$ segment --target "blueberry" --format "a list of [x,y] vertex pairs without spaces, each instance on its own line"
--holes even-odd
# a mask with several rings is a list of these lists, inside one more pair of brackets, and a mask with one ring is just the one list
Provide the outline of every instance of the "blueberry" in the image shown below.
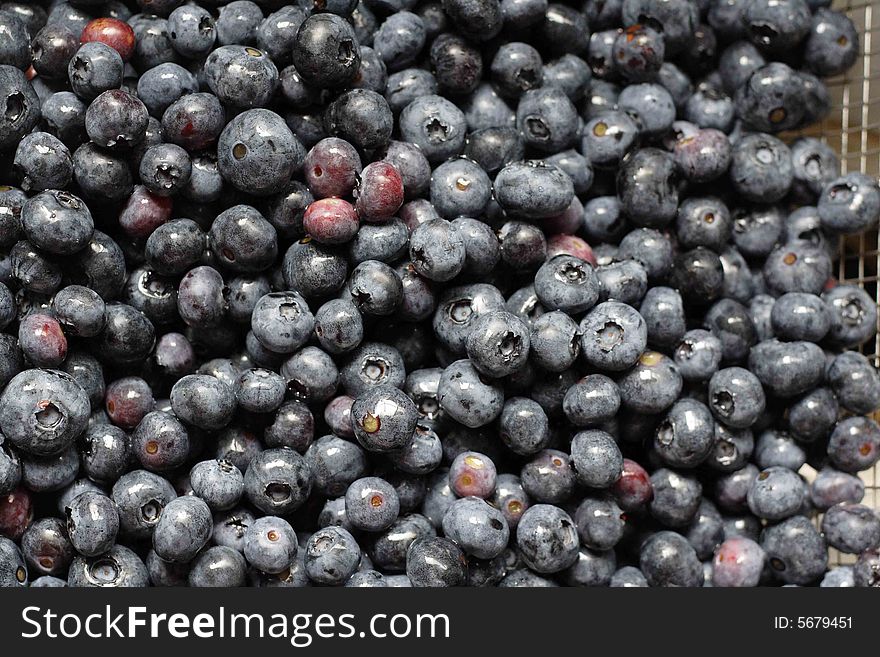
[[765,566],[766,556],[761,546],[751,539],[740,537],[734,537],[726,540],[717,548],[713,561],[712,578],[712,585],[718,587],[753,587],[758,585]]
[[770,5],[759,3],[749,3],[743,7],[742,20],[746,29],[746,33],[752,42],[772,53],[781,53],[797,46],[806,35],[810,27],[810,10],[806,0],[786,0]]
[[673,360],[658,352],[645,350],[639,357],[634,367],[619,378],[617,382],[621,397],[621,401],[624,406],[641,413],[657,413],[669,407],[676,399],[682,388],[682,378]]
[[631,566],[624,566],[615,572],[608,585],[613,588],[632,588],[647,587],[648,583],[644,576],[638,568]]
[[[74,556],[74,550],[67,536],[65,523],[57,518],[45,518],[33,522],[26,530],[21,538],[21,550],[25,561],[33,576],[37,574],[44,576],[62,575],[66,573]],[[30,586],[35,586],[33,580]]]
[[796,515],[775,525],[767,527],[762,534],[760,544],[766,553],[768,562],[774,575],[784,583],[804,585],[811,583],[820,577],[825,571],[828,559],[825,543],[819,533],[806,516]]
[[530,345],[529,331],[525,325],[512,314],[502,311],[483,314],[475,320],[466,343],[466,349],[473,366],[483,374],[490,377],[496,378],[508,375],[522,368],[528,357]]
[[413,402],[402,390],[390,385],[380,385],[364,390],[355,400],[351,409],[351,420],[355,435],[362,446],[369,451],[382,452],[392,451],[404,447],[412,438],[418,418],[418,412]]
[[185,496],[176,498],[168,503],[161,515],[153,533],[153,547],[159,557],[167,561],[176,562],[189,562],[209,540],[213,529],[211,512],[207,504],[198,497]]
[[525,511],[516,530],[516,542],[525,563],[534,571],[545,574],[559,572],[573,565],[578,559],[579,541],[575,524],[568,514],[558,507],[546,504],[536,504]]
[[807,495],[807,487],[805,482],[794,472],[784,467],[774,466],[761,471],[756,477],[749,490],[747,499],[749,508],[756,516],[770,520],[781,520],[797,513],[802,507]]
[[860,555],[853,567],[853,577],[855,586],[860,587],[877,587],[880,582],[880,550],[875,549],[873,550],[868,550]]
[[434,95],[426,95],[418,98],[404,108],[400,116],[399,123],[401,134],[405,140],[421,147],[430,163],[436,163],[458,154],[463,150],[465,138],[465,119],[461,110],[447,99]]
[[869,414],[875,411],[880,404],[880,380],[876,370],[867,358],[857,352],[844,352],[834,358],[829,367],[826,374],[828,382],[836,397],[843,406],[854,413],[864,413]]
[[878,547],[880,543],[880,518],[873,509],[860,504],[840,503],[828,509],[823,517],[821,528],[826,541],[829,545],[845,553],[856,554]]
[[822,382],[824,371],[821,348],[813,343],[800,341],[784,343],[774,340],[768,340],[760,343],[752,348],[749,358],[749,364],[752,371],[766,388],[774,394],[781,397],[789,397],[805,392]]
[[80,385],[69,375],[61,371],[32,369],[21,372],[11,380],[0,397],[0,428],[10,444],[28,454],[43,456],[59,453],[69,446],[85,430],[90,410],[88,397]]
[[469,360],[465,359],[450,364],[443,372],[438,390],[438,399],[442,409],[454,419],[471,428],[487,425],[501,413],[503,405],[503,395],[500,386],[489,380],[485,380]]
[[92,557],[77,556],[73,561],[68,576],[67,584],[71,587],[144,587],[148,585],[148,572],[145,565],[135,552],[122,545],[113,545],[108,552]]
[[843,73],[852,66],[858,56],[859,48],[859,36],[851,19],[842,13],[821,7],[813,15],[810,30],[805,40],[804,60],[808,67],[815,73],[824,77],[837,75]]
[[21,215],[22,229],[29,240],[37,247],[53,254],[68,255],[81,251],[93,236],[94,223],[89,209],[83,200],[67,192],[61,191],[45,191],[31,198],[22,206]]
[[347,361],[340,370],[340,381],[350,395],[357,395],[379,386],[389,385],[399,387],[403,385],[406,374],[400,352],[392,346],[376,342],[364,342],[353,351]]
[[615,108],[604,111],[587,121],[582,131],[581,152],[590,160],[594,167],[601,168],[609,168],[617,165],[628,152],[635,146],[639,132],[638,123],[628,114]]
[[529,497],[537,502],[559,504],[566,502],[571,496],[574,490],[576,481],[576,475],[572,465],[572,460],[568,454],[557,450],[546,449],[539,452],[527,463],[523,467],[520,473],[520,477],[524,491]]
[[192,587],[237,587],[245,585],[246,562],[239,552],[231,548],[219,545],[208,548],[197,556],[193,561],[187,577],[187,583]]
[[596,306],[584,317],[580,324],[581,340],[581,351],[585,359],[590,365],[606,371],[621,371],[633,366],[639,359],[647,344],[647,327],[644,320],[636,310],[625,304],[613,301],[607,301]]
[[73,548],[80,554],[87,557],[94,557],[107,551],[114,545],[119,527],[119,516],[114,502],[105,495],[93,492],[84,492],[73,499],[65,509],[67,535]]
[[704,578],[702,567],[694,550],[683,536],[673,531],[662,531],[652,535],[641,547],[639,567],[649,585],[653,587],[697,587],[702,586]]
[[653,79],[658,71],[664,59],[665,53],[665,43],[663,34],[648,26],[636,23],[630,25],[615,38],[611,51],[611,58],[616,72],[630,82],[643,82]]
[[239,502],[244,490],[244,482],[240,470],[230,463],[225,461],[211,460],[197,463],[190,472],[190,480],[194,494],[204,500],[212,510],[223,511],[231,509]]
[[230,386],[211,376],[199,375],[189,375],[179,380],[172,389],[171,394],[172,407],[182,420],[200,428],[215,430],[223,427],[230,421],[236,406],[234,393]]
[[623,461],[620,450],[610,435],[600,430],[588,430],[576,434],[572,440],[571,449],[571,456],[572,464],[577,474],[578,481],[584,485],[594,488],[607,488],[612,485],[620,478],[623,467]]
[[217,146],[218,164],[221,175],[238,189],[262,196],[278,193],[294,171],[300,167],[305,156],[305,148],[278,115],[266,109],[256,109],[243,112],[231,120],[220,135]]
[[760,382],[754,374],[740,367],[730,367],[718,371],[711,377],[708,390],[709,400],[709,407],[715,417],[732,428],[746,428],[752,425],[763,411],[766,404],[766,398]]
[[830,311],[831,317],[831,326],[827,339],[836,346],[846,348],[853,347],[863,343],[875,335],[876,331],[877,315],[876,305],[870,297],[863,289],[850,285],[838,285],[823,293],[822,297]]
[[756,464],[765,469],[775,466],[781,466],[797,472],[806,461],[806,454],[803,449],[795,440],[785,433],[769,430],[762,433],[757,440],[754,453]]
[[491,559],[499,555],[506,546],[509,538],[509,531],[507,523],[502,513],[479,498],[465,497],[454,502],[443,517],[443,528],[445,536],[454,541],[468,554],[481,559]]
[[811,294],[792,292],[783,295],[777,299],[771,312],[771,320],[774,334],[783,340],[805,340],[813,342],[818,342],[826,335],[830,327],[830,316],[825,305],[819,297]]
[[459,547],[451,540],[446,538],[426,536],[415,539],[410,546],[406,555],[406,573],[414,587],[439,587],[462,586],[466,583],[467,571],[467,559]]
[[831,434],[827,448],[827,453],[831,463],[836,468],[845,472],[857,472],[872,467],[880,457],[880,430],[874,420],[864,417],[849,417],[838,422]]

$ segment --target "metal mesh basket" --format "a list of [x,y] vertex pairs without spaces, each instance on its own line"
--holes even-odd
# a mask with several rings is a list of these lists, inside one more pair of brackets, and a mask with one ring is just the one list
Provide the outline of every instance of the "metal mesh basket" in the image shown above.
[[[854,22],[861,36],[861,59],[845,74],[826,81],[834,102],[832,110],[825,120],[801,133],[819,137],[839,154],[843,171],[862,171],[874,177],[880,177],[880,4],[875,0],[834,0],[833,7],[846,13]],[[876,230],[841,241],[837,266],[837,277],[842,282],[861,285],[880,305],[880,237]],[[865,484],[864,504],[880,511],[880,462],[860,475]],[[862,346],[861,351],[873,359],[876,365],[880,365],[880,333],[876,338]],[[832,553],[831,563],[853,562],[851,556]],[[880,420],[880,412],[874,417]]]

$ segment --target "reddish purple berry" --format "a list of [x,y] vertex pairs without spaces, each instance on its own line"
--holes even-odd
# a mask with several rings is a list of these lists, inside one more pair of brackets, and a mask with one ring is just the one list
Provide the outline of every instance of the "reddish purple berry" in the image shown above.
[[717,548],[713,562],[713,585],[717,587],[753,587],[758,585],[763,568],[766,556],[762,547],[749,538],[736,536],[726,540]]
[[484,454],[477,452],[467,451],[460,454],[455,458],[450,467],[449,478],[451,488],[459,497],[476,496],[484,499],[490,497],[494,493],[496,482],[496,467],[490,458]]
[[119,215],[119,223],[122,229],[130,236],[140,238],[148,238],[155,229],[168,221],[171,217],[173,202],[170,197],[164,197],[153,194],[141,185],[137,185]]
[[35,365],[39,367],[57,367],[65,360],[68,348],[67,340],[57,320],[52,316],[41,313],[35,313],[24,318],[19,325],[19,345],[26,357]]
[[148,383],[140,377],[125,377],[112,382],[107,387],[105,395],[105,407],[110,420],[116,425],[124,429],[131,429],[137,426],[146,414],[153,410],[155,403],[151,389]]
[[623,462],[623,471],[620,478],[611,486],[611,491],[618,505],[625,511],[635,511],[649,502],[653,497],[653,486],[646,470],[636,462],[625,458]]
[[361,160],[355,148],[347,141],[333,136],[323,139],[313,146],[306,156],[303,165],[303,172],[307,185],[315,198],[342,197],[350,195],[356,186],[358,174],[362,171]]
[[357,212],[349,202],[339,198],[323,198],[312,203],[307,207],[303,217],[303,226],[306,232],[318,242],[325,244],[342,244],[351,240],[358,231],[360,225]]
[[363,169],[360,182],[356,191],[356,206],[358,213],[362,220],[375,223],[384,222],[392,218],[402,205],[404,198],[404,190],[402,177],[396,168],[390,163],[383,161],[378,161],[370,164]]
[[19,488],[3,496],[0,496],[0,536],[4,536],[14,541],[19,540],[33,518],[32,498],[29,492],[23,488]]

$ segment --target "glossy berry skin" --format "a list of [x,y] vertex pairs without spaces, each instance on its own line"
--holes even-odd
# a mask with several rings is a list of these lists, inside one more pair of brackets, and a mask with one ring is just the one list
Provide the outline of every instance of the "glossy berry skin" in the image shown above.
[[208,88],[225,104],[238,108],[264,107],[272,96],[278,79],[278,69],[265,52],[250,46],[227,45],[214,50],[205,61],[204,73]]
[[160,226],[170,219],[173,205],[173,201],[169,198],[153,194],[145,186],[137,185],[119,215],[119,222],[124,231],[134,237],[147,238]]
[[376,532],[385,530],[397,519],[400,508],[399,498],[393,487],[386,481],[377,477],[365,477],[352,482],[345,493],[345,513],[347,521],[355,528],[365,531]]
[[295,170],[299,168],[305,156],[305,148],[279,115],[266,109],[246,110],[231,120],[220,134],[217,145],[218,165],[221,175],[235,187],[259,196],[266,196],[279,192]]
[[25,234],[34,245],[50,253],[62,255],[69,255],[82,250],[93,236],[94,222],[87,205],[83,200],[67,192],[54,190],[40,193],[27,201],[22,208],[21,215],[22,228]]
[[786,583],[804,585],[816,580],[826,569],[828,557],[824,542],[820,534],[805,516],[797,515],[765,529],[761,537],[760,543],[766,554],[771,570],[776,577]]
[[43,575],[64,575],[74,555],[74,550],[66,534],[65,522],[57,518],[45,518],[36,521],[30,525],[21,538],[21,550],[32,577]]
[[501,388],[491,381],[485,382],[468,359],[455,361],[444,370],[438,390],[438,398],[441,406],[450,416],[466,426],[473,428],[486,425],[500,415],[503,405],[503,396]]
[[664,59],[665,53],[665,46],[663,36],[653,29],[645,25],[635,24],[628,27],[617,35],[613,43],[611,51],[611,58],[616,72],[623,77],[632,82],[643,82],[653,79]]
[[343,496],[351,483],[360,478],[365,474],[367,468],[365,452],[356,444],[333,435],[328,435],[317,439],[307,450],[305,456],[313,475],[315,488],[327,497]]
[[315,14],[304,21],[297,33],[293,43],[293,63],[306,82],[317,86],[338,87],[344,86],[353,80],[360,65],[360,57],[357,40],[352,27],[343,19],[332,14]]
[[662,531],[655,534],[642,545],[640,560],[640,568],[650,586],[700,587],[703,583],[703,570],[694,550],[681,535],[670,531]]
[[465,140],[465,119],[461,110],[448,100],[436,95],[426,95],[418,98],[404,108],[399,120],[401,134],[404,140],[420,146],[430,163],[438,163],[462,152]]
[[277,448],[263,451],[252,460],[245,473],[245,492],[249,501],[259,509],[268,514],[285,514],[293,511],[303,504],[311,491],[312,477],[308,464],[299,454],[288,448]]
[[647,345],[647,328],[644,320],[638,312],[628,305],[612,301],[608,301],[595,306],[580,322],[581,340],[581,352],[586,361],[593,366],[606,371],[621,371],[635,364]]
[[131,440],[132,452],[146,469],[153,471],[163,471],[170,470],[182,464],[189,454],[190,444],[189,436],[185,427],[174,415],[161,411],[154,411],[146,414],[136,427]]
[[533,570],[539,573],[555,573],[569,567],[577,560],[579,541],[575,524],[568,514],[558,507],[545,504],[539,504],[530,507],[522,516],[516,530],[516,541],[524,561]]
[[404,196],[403,180],[396,168],[388,162],[380,161],[366,165],[360,175],[360,181],[355,191],[356,197],[355,206],[359,215],[363,220],[371,222],[384,222],[391,218],[402,205]]
[[450,485],[455,494],[461,497],[472,496],[482,498],[489,498],[495,490],[496,476],[496,468],[491,459],[484,454],[466,451],[456,456],[450,467],[449,476]]
[[774,466],[759,473],[749,490],[748,497],[749,508],[756,516],[773,520],[780,520],[799,512],[807,495],[807,486],[795,472],[782,467]]
[[880,190],[875,181],[858,172],[853,172],[829,182],[821,192],[817,205],[820,220],[824,229],[833,233],[849,234],[862,231],[876,224],[880,213]]
[[143,538],[150,537],[166,505],[177,496],[170,483],[158,475],[142,470],[135,470],[121,476],[113,486],[111,496],[118,509],[121,530],[127,535]]
[[99,42],[111,47],[118,52],[123,61],[129,61],[134,52],[136,39],[135,34],[130,25],[119,19],[108,17],[94,19],[87,24],[79,37],[80,43]]
[[109,550],[114,544],[119,527],[119,519],[115,504],[110,498],[102,494],[91,492],[84,492],[73,499],[65,509],[67,533],[71,544],[78,553],[87,557],[96,556]]
[[121,545],[114,545],[107,553],[96,557],[86,558],[78,555],[72,563],[67,582],[69,587],[129,587],[136,588],[148,586],[148,575],[147,568],[135,552]]
[[190,587],[235,587],[244,586],[245,580],[246,562],[239,552],[224,546],[214,546],[204,551],[194,560],[187,578]]
[[880,546],[880,518],[874,510],[866,506],[858,504],[841,503],[828,509],[822,519],[822,532],[828,544],[845,553],[858,554]]
[[864,417],[849,417],[839,422],[832,432],[828,444],[827,452],[832,465],[838,469],[847,472],[857,472],[872,466],[880,457],[880,429],[872,419]]
[[347,197],[357,185],[357,178],[363,169],[360,157],[354,147],[347,141],[334,137],[328,137],[320,141],[310,149],[303,162],[303,172],[310,190],[317,198],[336,197]]
[[717,549],[713,560],[712,579],[712,585],[718,587],[753,587],[758,585],[765,563],[766,556],[760,545],[750,539],[742,537],[733,537],[724,541]]
[[356,398],[351,409],[351,420],[355,435],[361,445],[370,451],[385,452],[401,448],[410,440],[416,427],[418,412],[410,398],[396,387],[381,385],[365,391]]
[[124,377],[113,382],[107,386],[105,397],[105,407],[110,420],[115,424],[124,429],[131,429],[138,425],[146,414],[152,410],[155,403],[152,392],[147,382],[139,377]]
[[576,482],[576,475],[572,465],[572,460],[567,453],[556,450],[546,449],[537,453],[530,461],[525,464],[520,472],[520,477],[524,491],[536,502],[556,504],[561,504],[570,499],[575,488]]
[[454,502],[447,511],[443,519],[444,534],[459,545],[466,553],[480,559],[492,559],[499,555],[506,546],[509,538],[509,529],[502,513],[479,498],[465,497]]
[[192,496],[177,497],[167,504],[161,515],[153,533],[153,548],[162,559],[173,562],[189,562],[209,540],[213,530],[210,508],[200,498]]
[[839,285],[824,293],[822,297],[829,309],[831,316],[831,328],[827,336],[828,341],[837,346],[844,347],[852,347],[862,343],[871,337],[876,333],[876,306],[862,288],[850,285]]
[[171,390],[171,403],[177,415],[186,422],[205,429],[216,429],[221,428],[229,422],[235,409],[235,401],[234,394],[230,386],[213,377],[202,375],[190,375],[179,380]]
[[451,539],[438,537],[422,537],[414,541],[407,552],[406,559],[406,573],[415,588],[462,586],[466,584],[467,576],[467,560],[461,549]]
[[244,556],[252,566],[265,573],[276,574],[288,569],[295,559],[298,552],[297,537],[293,529],[288,522],[281,518],[272,516],[263,516],[249,526],[244,538]]
[[239,502],[244,490],[244,482],[240,470],[230,463],[225,461],[211,460],[197,463],[190,472],[189,478],[194,494],[204,500],[213,511],[223,511],[231,509]]
[[67,341],[59,323],[51,316],[40,313],[34,313],[24,318],[19,325],[19,345],[26,358],[36,366],[43,367],[57,367],[65,360],[67,353]]
[[859,36],[851,19],[844,14],[824,8],[818,9],[813,16],[809,32],[805,40],[805,48],[804,57],[807,64],[813,72],[824,77],[836,75],[844,72],[852,66],[858,56],[859,46]]
[[355,539],[349,532],[340,527],[331,526],[319,530],[310,537],[305,548],[304,560],[305,570],[310,580],[322,585],[341,585],[356,571],[361,558],[361,552]]
[[640,356],[637,364],[617,380],[623,406],[644,413],[657,413],[669,407],[675,400],[682,387],[682,379],[673,360],[655,351],[646,351]]
[[749,357],[749,365],[753,373],[767,390],[780,397],[790,397],[808,391],[820,383],[823,378],[822,350],[814,343],[801,341],[783,343],[775,340],[767,340],[754,346]]
[[251,327],[257,340],[269,350],[278,353],[291,353],[300,348],[306,341],[314,326],[314,319],[304,299],[295,292],[269,293],[258,301],[251,316]]
[[23,371],[11,380],[0,397],[0,428],[6,438],[13,446],[27,454],[46,456],[61,452],[82,433],[88,420],[89,404],[85,391],[66,373],[54,370],[34,370]]
[[709,384],[709,408],[718,420],[733,428],[746,428],[752,425],[763,411],[766,404],[765,394],[758,379],[750,371],[737,367],[720,370],[713,375]]

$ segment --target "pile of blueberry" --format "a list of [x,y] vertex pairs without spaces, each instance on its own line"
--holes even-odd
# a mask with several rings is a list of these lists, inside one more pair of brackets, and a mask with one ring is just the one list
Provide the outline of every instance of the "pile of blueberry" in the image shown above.
[[[836,154],[815,138],[777,138],[825,117],[832,101],[821,77],[844,73],[859,56],[859,35],[849,18],[816,0],[197,0],[0,2],[0,269],[0,586],[744,586],[767,585],[880,586],[880,515],[864,504],[860,473],[880,459],[880,377],[873,363],[854,349],[876,337],[878,308],[866,291],[832,278],[838,237],[876,229],[880,207],[878,181],[858,172],[841,176]],[[829,569],[828,548],[858,556],[855,565]]]

